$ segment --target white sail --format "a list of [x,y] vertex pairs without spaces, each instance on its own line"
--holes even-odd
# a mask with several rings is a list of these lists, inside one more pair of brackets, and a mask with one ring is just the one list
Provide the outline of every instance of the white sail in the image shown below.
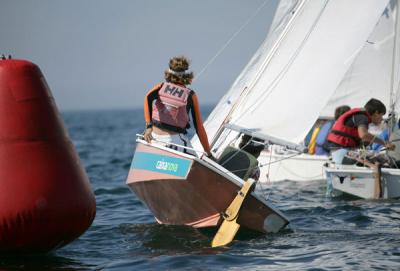
[[[335,106],[347,103],[338,98],[343,92],[345,84],[351,76],[350,67],[361,66],[370,60],[384,62],[386,67],[387,59],[382,60],[383,50],[378,50],[374,57],[359,57],[367,53],[374,46],[364,46],[368,38],[380,43],[381,48],[389,45],[393,35],[377,29],[394,23],[391,15],[386,20],[380,18],[389,1],[382,0],[354,0],[296,1],[281,1],[274,18],[269,35],[227,93],[220,101],[205,123],[206,129],[210,139],[214,137],[217,131],[228,117],[231,124],[295,143],[301,143],[306,134],[321,113],[330,117]],[[198,140],[194,137],[193,144],[197,145]],[[376,95],[370,95],[378,98],[387,99]],[[330,104],[323,109],[330,99]],[[334,95],[336,88],[338,92]]]
[[[285,27],[293,16],[293,13],[296,9],[301,1],[299,0],[281,0],[276,11],[267,37],[244,69],[234,82],[226,94],[222,97],[217,105],[208,117],[204,125],[206,128],[209,139],[211,142],[231,110],[236,104],[240,97],[245,97],[248,83],[254,80],[259,71],[262,67],[263,63]],[[192,143],[195,148],[201,146],[197,136],[193,136]]]
[[259,72],[256,78],[248,82],[249,94],[243,99],[232,114],[230,122],[235,125],[256,131],[260,134],[268,135],[295,143],[301,143],[307,133],[332,95],[373,30],[388,2],[381,0],[329,0],[324,1],[303,1],[284,31],[284,37],[279,40],[279,45]]
[[[365,43],[364,41],[364,46],[345,75],[337,89],[325,108],[321,112],[320,117],[332,117],[336,106],[347,105],[351,107],[361,107],[372,97],[379,99],[388,107],[390,106],[390,98],[392,90],[392,73],[396,16],[396,8],[397,10],[396,0],[392,0],[386,8],[374,30]],[[398,82],[398,73],[396,71],[394,81]]]

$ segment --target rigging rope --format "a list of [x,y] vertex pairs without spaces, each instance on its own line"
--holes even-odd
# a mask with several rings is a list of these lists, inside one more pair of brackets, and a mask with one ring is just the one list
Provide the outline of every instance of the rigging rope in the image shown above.
[[[277,86],[280,81],[295,61],[303,48],[316,27],[319,21],[329,2],[329,0],[325,0],[325,1],[322,7],[308,32],[289,60],[284,66],[277,76],[272,81],[265,89],[258,99],[246,109],[252,112],[273,93]],[[261,77],[262,73],[266,68],[269,63],[269,60],[262,68],[257,76],[252,83],[253,86],[258,82]],[[236,121],[240,120],[244,115],[238,116]],[[297,11],[295,15],[297,15],[299,11]]]
[[[270,176],[270,168],[272,156],[272,152],[273,152],[272,146],[268,146],[270,147],[270,152],[269,159],[270,163],[268,163],[268,168],[266,176],[267,180],[266,185],[269,186],[271,185]],[[266,195],[265,193],[265,189],[266,191],[268,187],[264,189],[262,182],[259,182],[260,189],[266,201],[267,200],[268,200],[271,193],[271,190],[268,191]],[[262,166],[263,165],[260,165],[260,169]]]
[[207,69],[215,60],[228,46],[237,35],[254,19],[259,12],[270,0],[265,0],[257,9],[245,22],[225,43],[209,61],[200,71],[196,76],[193,81],[196,81]]

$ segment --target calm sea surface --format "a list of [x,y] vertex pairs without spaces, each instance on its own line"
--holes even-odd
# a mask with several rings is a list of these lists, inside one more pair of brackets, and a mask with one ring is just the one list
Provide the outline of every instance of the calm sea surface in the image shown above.
[[[290,226],[279,233],[255,238],[236,241],[229,247],[214,249],[210,248],[211,237],[190,228],[158,225],[149,211],[128,188],[125,184],[135,145],[135,134],[143,131],[143,110],[122,111],[72,112],[63,113],[63,118],[89,177],[97,200],[97,214],[94,222],[87,232],[78,239],[65,247],[46,255],[0,257],[0,270],[400,270],[400,200],[377,201],[346,198],[334,199],[325,198],[325,185],[321,182],[296,183],[288,181],[263,187],[268,190],[269,198],[290,220]],[[206,114],[211,108],[205,108]]]

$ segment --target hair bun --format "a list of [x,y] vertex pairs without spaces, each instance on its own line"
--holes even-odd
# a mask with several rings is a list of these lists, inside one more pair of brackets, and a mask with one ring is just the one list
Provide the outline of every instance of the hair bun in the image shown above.
[[164,73],[164,75],[166,82],[187,85],[191,84],[191,83],[193,79],[193,72],[189,71],[189,61],[186,57],[182,56],[177,56],[172,58],[171,58],[169,62],[169,69],[167,69]]
[[189,69],[189,61],[186,57],[182,56],[177,56],[172,58],[171,58],[169,62],[169,68],[174,71],[179,72],[183,72]]

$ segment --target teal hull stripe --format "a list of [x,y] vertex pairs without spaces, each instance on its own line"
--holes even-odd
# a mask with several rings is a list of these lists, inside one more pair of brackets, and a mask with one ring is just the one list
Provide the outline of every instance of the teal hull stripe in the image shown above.
[[185,177],[190,167],[190,160],[187,160],[168,156],[151,153],[141,152],[136,152],[133,160],[131,165],[131,169],[139,169],[154,172],[172,175],[180,177]]

